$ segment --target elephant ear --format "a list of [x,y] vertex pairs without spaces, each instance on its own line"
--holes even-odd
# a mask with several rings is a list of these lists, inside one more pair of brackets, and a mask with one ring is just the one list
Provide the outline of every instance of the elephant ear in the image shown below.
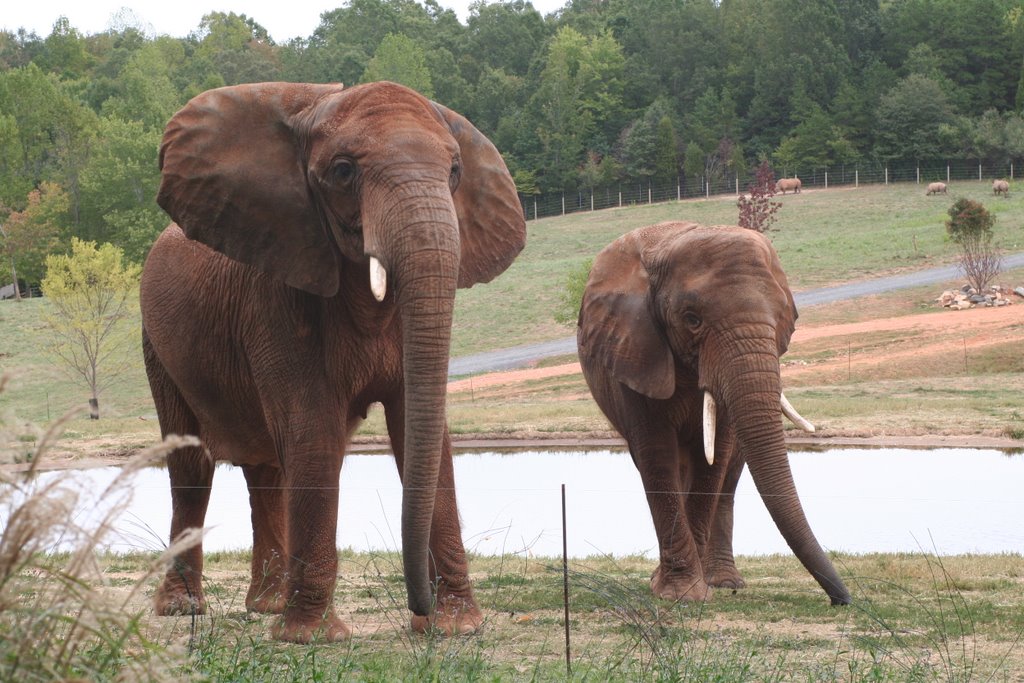
[[790,340],[795,330],[795,323],[798,317],[798,313],[793,295],[788,285],[788,281],[776,251],[769,241],[765,238],[763,242],[768,252],[768,267],[775,281],[785,294],[788,306],[780,312],[776,327],[777,344],[780,357],[787,351]]
[[200,241],[231,258],[271,274],[291,286],[325,297],[336,293],[339,285],[338,259],[307,187],[303,148],[294,126],[301,113],[325,95],[338,92],[342,85],[303,85],[283,83],[262,83],[227,87],[208,91],[192,99],[167,125],[160,151],[162,178],[157,201],[190,238]]
[[526,228],[522,206],[513,180],[502,157],[491,141],[462,116],[436,103],[432,103],[459,144],[463,167],[461,181],[453,196],[460,227],[461,257],[458,287],[470,287],[475,284],[488,282],[506,269],[525,246]]
[[675,391],[675,367],[671,350],[651,312],[649,275],[641,257],[645,235],[642,231],[635,231],[618,239],[603,250],[595,259],[583,298],[578,323],[577,340],[580,355],[598,363],[609,371],[614,378],[640,394],[657,399],[669,399]]

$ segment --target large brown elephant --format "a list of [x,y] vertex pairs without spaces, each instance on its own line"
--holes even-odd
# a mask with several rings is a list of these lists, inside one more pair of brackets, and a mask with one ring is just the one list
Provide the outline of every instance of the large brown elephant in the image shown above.
[[805,429],[814,429],[795,413],[782,394],[779,363],[793,333],[797,310],[775,250],[760,233],[736,227],[705,227],[693,223],[667,222],[629,232],[605,248],[594,261],[579,315],[578,346],[583,372],[598,405],[627,442],[645,489],[659,544],[660,562],[650,581],[654,594],[667,599],[702,600],[710,596],[709,586],[743,587],[732,551],[733,495],[745,462],[774,521],[792,550],[837,605],[849,603],[851,595],[810,529],[797,496],[789,464],[782,420],[783,411]]
[[[175,221],[158,239],[145,264],[141,289],[145,362],[163,433],[197,434],[208,452],[192,447],[168,458],[173,504],[171,538],[205,522],[215,459],[240,465],[248,483],[253,531],[252,579],[245,604],[250,610],[283,614],[272,630],[276,638],[295,642],[345,639],[351,632],[332,608],[337,569],[336,538],[340,466],[348,439],[373,402],[381,402],[403,486],[402,551],[413,628],[467,632],[483,620],[471,590],[457,512],[444,400],[455,289],[490,280],[506,269],[525,244],[525,221],[513,181],[496,147],[463,117],[398,84],[381,82],[344,89],[339,85],[268,83],[219,88],[196,96],[168,123],[160,153],[162,181],[157,200]],[[204,610],[201,545],[179,556],[156,594],[156,610],[163,615]]]

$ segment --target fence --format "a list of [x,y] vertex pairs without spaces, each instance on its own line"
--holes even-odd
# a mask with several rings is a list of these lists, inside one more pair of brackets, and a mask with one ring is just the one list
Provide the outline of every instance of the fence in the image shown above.
[[[615,185],[519,197],[527,220],[618,207],[724,195],[738,195],[754,182],[753,171],[744,176],[721,177],[709,180],[705,178],[686,179],[680,178],[675,181],[659,181],[647,179],[621,182]],[[893,167],[885,166],[842,166],[794,173],[802,180],[803,187],[828,188],[838,186],[858,186],[862,184],[885,184],[905,182],[927,183],[936,181],[977,180],[1000,178],[1015,179],[1015,164],[987,164],[969,161],[955,161]],[[793,177],[793,173],[781,168],[778,177]]]

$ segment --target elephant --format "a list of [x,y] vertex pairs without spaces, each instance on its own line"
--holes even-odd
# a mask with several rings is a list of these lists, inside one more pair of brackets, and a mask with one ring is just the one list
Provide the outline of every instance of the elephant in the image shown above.
[[809,432],[815,428],[795,411],[782,393],[779,361],[794,331],[797,310],[780,262],[769,241],[761,233],[733,226],[708,227],[690,222],[671,221],[636,229],[613,241],[595,258],[580,306],[576,339],[583,374],[597,405],[626,442],[645,490],[659,546],[659,563],[649,582],[654,595],[669,600],[702,601],[712,597],[712,587],[739,588],[744,586],[732,553],[733,495],[745,463],[775,523],[797,557],[830,597],[832,605],[848,604],[852,597],[814,536],[800,504],[790,468],[782,420],[783,413]]
[[994,195],[1002,195],[1005,197],[1009,197],[1009,185],[1008,181],[1001,179],[995,179],[993,183],[992,187]]
[[791,190],[795,193],[801,193],[802,182],[799,178],[793,177],[795,178],[784,178],[777,181],[775,188],[776,192],[780,192],[785,195],[788,190]]
[[[525,245],[525,220],[515,186],[498,149],[463,116],[397,83],[379,82],[345,88],[338,84],[259,83],[218,88],[196,96],[172,117],[165,130],[159,154],[162,175],[157,200],[174,221],[158,237],[145,262],[141,283],[144,361],[162,432],[198,435],[203,446],[176,452],[167,458],[172,494],[171,539],[204,523],[216,460],[240,465],[248,486],[253,530],[252,576],[245,603],[250,611],[279,614],[271,629],[274,639],[295,642],[343,640],[352,633],[332,607],[337,571],[336,535],[340,470],[348,440],[373,403],[381,403],[403,489],[401,533],[404,574],[413,631],[473,632],[483,621],[469,579],[457,510],[445,402],[453,308],[457,288],[489,281],[506,269]],[[165,615],[204,611],[202,545],[178,554],[155,595],[156,612]]]
[[931,182],[927,187],[926,196],[942,193],[940,194],[947,194],[947,187],[946,183],[940,182]]

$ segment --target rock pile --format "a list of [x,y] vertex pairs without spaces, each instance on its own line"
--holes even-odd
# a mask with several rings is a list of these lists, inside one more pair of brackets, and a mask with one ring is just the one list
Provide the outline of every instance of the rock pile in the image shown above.
[[983,292],[979,292],[969,285],[965,285],[958,290],[947,290],[935,301],[942,306],[956,310],[963,310],[979,306],[986,307],[999,307],[1013,304],[1015,297],[1024,298],[1024,287],[1017,287],[1010,291],[1006,287],[996,286],[991,286]]

